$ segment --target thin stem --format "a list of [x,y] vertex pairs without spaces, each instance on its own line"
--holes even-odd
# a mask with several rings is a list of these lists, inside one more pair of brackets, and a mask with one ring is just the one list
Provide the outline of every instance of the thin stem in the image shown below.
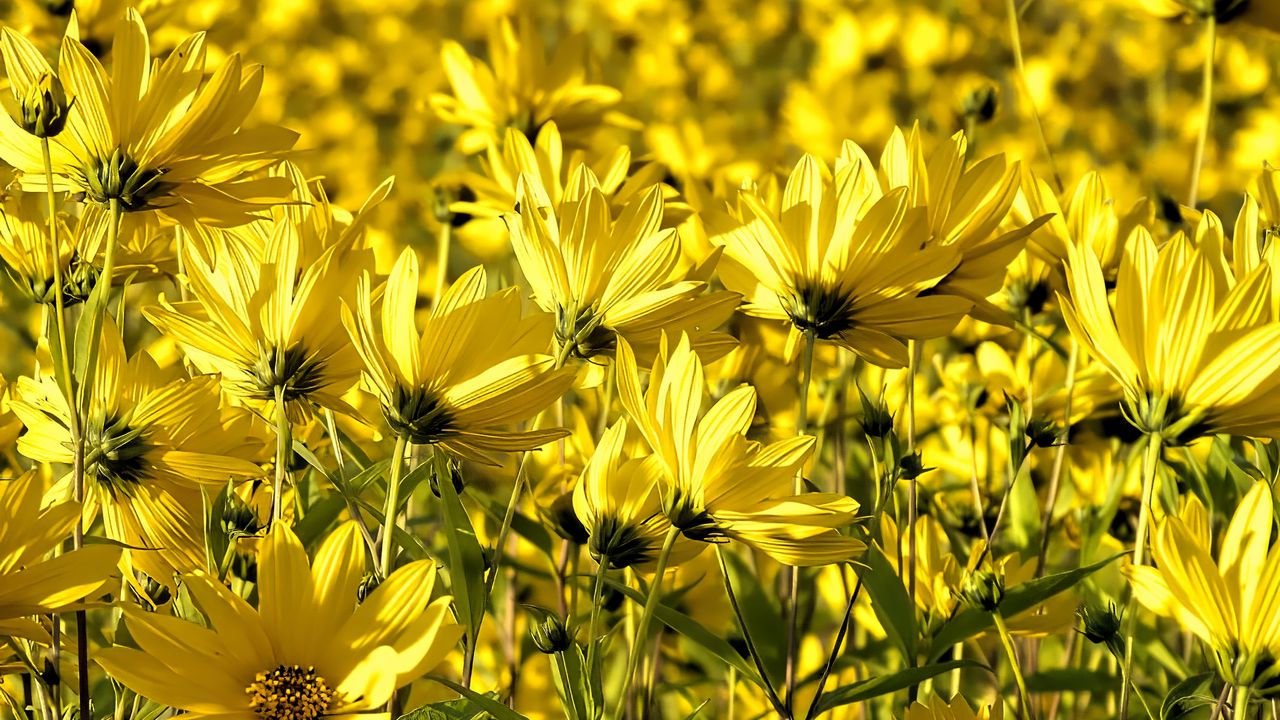
[[766,667],[750,634],[734,592],[726,561],[724,546],[717,544],[716,553],[718,558],[726,593],[744,639],[749,655],[755,666],[765,686],[766,695],[774,709],[781,716],[786,716],[783,702],[779,698],[770,678]]
[[1036,577],[1043,575],[1048,548],[1053,515],[1060,488],[1068,441],[1067,435],[1071,422],[1079,347],[1073,337],[1070,347],[1065,388],[1063,427],[1063,435],[1055,451],[1049,482],[1049,486],[1041,529],[1041,540],[1037,558]]
[[521,458],[514,481],[512,490],[494,546],[500,551],[495,554],[490,573],[486,581],[486,597],[491,593],[501,562],[503,549],[511,527],[519,500],[524,478],[525,463],[530,454],[524,453]]
[[[367,547],[371,560],[376,564],[379,558],[379,553],[376,541],[366,524],[362,513],[353,500],[344,492],[342,496],[350,516],[355,521]],[[326,429],[330,439],[332,451],[336,459],[338,476],[345,482],[347,478],[345,457],[341,445],[334,413],[331,409],[325,408],[324,413]]]
[[287,478],[289,457],[291,453],[292,437],[292,425],[287,414],[287,407],[283,396],[284,388],[280,385],[276,385],[274,389],[275,400],[276,444],[275,466],[273,490],[271,509],[271,520],[272,524],[280,520],[283,513],[283,497]]
[[850,596],[844,611],[838,632],[820,676],[813,698],[806,716],[806,720],[811,720],[816,717],[818,702],[821,697],[832,670],[838,658],[849,628],[853,611],[863,583],[862,577],[859,576],[853,592]]
[[[405,452],[408,445],[408,436],[402,433],[397,435],[392,457],[392,461],[386,494],[386,503],[384,511],[384,524],[379,568],[383,578],[389,577],[394,557],[394,532],[398,515],[399,495]],[[450,482],[450,478],[446,477],[439,481]]]
[[[918,555],[917,540],[915,529],[918,516],[918,480],[914,476],[909,479],[908,490],[908,519],[906,531],[908,536],[908,592],[912,607],[916,607],[917,587],[917,576],[916,559]],[[919,349],[916,341],[910,340],[908,344],[909,356],[906,393],[907,411],[906,425],[907,433],[907,454],[914,453],[916,437],[915,387],[917,375],[919,371]],[[913,694],[916,686],[911,687]]]
[[[798,628],[798,605],[800,570],[796,567],[788,567],[786,573],[788,588],[788,600],[786,606],[786,653],[784,681],[785,685],[785,707],[789,713],[794,710],[794,698],[797,672],[799,635]],[[797,435],[804,436],[808,429],[808,399],[812,377],[816,340],[816,332],[810,328],[803,333],[803,346],[802,377],[799,392],[799,401],[797,423]],[[795,477],[793,491],[797,495],[803,492],[803,474],[800,470]]]
[[1057,193],[1061,194],[1065,189],[1037,108],[1033,99],[1027,79],[1019,26],[1019,11],[1015,0],[1006,0],[1010,39],[1018,77],[1018,84],[1032,116],[1043,149],[1049,162]]
[[1000,611],[997,609],[991,613],[1018,688],[1022,713],[1018,716],[1029,719],[1033,718],[1033,707],[1030,702],[1030,698],[1008,627]]
[[589,677],[594,671],[594,664],[597,644],[595,640],[599,612],[602,601],[603,587],[605,583],[609,559],[607,555],[602,555],[598,560],[598,567],[594,578],[595,582],[592,598],[592,603],[588,625],[586,662],[586,666]]
[[1218,720],[1223,715],[1227,700],[1231,691],[1232,687],[1229,683],[1225,683],[1214,704],[1209,720]]
[[[1147,437],[1147,445],[1143,463],[1143,482],[1138,521],[1132,563],[1133,567],[1141,567],[1144,562],[1151,500],[1155,478],[1162,448],[1162,438],[1157,434],[1152,434]],[[1132,684],[1132,674],[1135,626],[1133,601],[1132,596],[1127,604],[1128,608],[1125,614],[1128,620],[1125,635],[1125,647],[1122,674],[1122,685],[1119,703],[1119,717],[1127,717]]]
[[630,651],[621,689],[612,717],[616,718],[621,717],[623,710],[626,705],[633,678],[637,671],[640,658],[644,656],[644,647],[649,625],[661,594],[662,582],[674,543],[681,531],[673,525],[668,531],[656,561],[655,570],[646,601],[636,629],[635,638]]
[[439,303],[447,285],[447,281],[451,242],[452,224],[447,220],[441,223],[441,228],[437,238],[437,273],[433,299],[433,307]]
[[1212,122],[1214,83],[1214,61],[1217,39],[1217,20],[1212,12],[1205,18],[1204,41],[1206,54],[1202,71],[1202,87],[1200,111],[1202,122],[1193,157],[1187,206],[1195,209],[1198,200],[1200,177],[1205,155],[1208,137]]

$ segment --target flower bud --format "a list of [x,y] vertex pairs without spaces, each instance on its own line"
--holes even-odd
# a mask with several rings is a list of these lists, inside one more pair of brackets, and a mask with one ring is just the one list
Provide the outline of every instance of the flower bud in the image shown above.
[[1115,656],[1120,657],[1123,653],[1123,640],[1121,634],[1122,619],[1114,603],[1109,603],[1105,606],[1100,604],[1086,603],[1076,611],[1082,623],[1081,633],[1092,643],[1106,646]]
[[996,612],[1003,600],[1005,591],[1003,580],[997,574],[987,570],[978,570],[971,574],[961,591],[961,600],[970,607],[988,612]]
[[987,123],[993,119],[998,108],[997,93],[994,85],[987,84],[973,90],[968,93],[962,101],[961,108],[964,117],[979,123]]
[[524,605],[530,616],[530,634],[535,647],[544,654],[552,654],[562,652],[570,648],[574,641],[572,636],[561,619],[544,608],[532,605]]
[[61,81],[52,73],[44,73],[28,89],[20,103],[20,123],[24,130],[37,137],[48,138],[57,136],[64,129],[69,113],[70,107]]

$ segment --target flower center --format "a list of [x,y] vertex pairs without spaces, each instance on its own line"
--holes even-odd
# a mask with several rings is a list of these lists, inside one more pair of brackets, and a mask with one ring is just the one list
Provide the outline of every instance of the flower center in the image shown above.
[[104,204],[117,199],[123,211],[137,211],[155,207],[154,202],[168,192],[170,185],[160,181],[166,171],[155,169],[145,169],[118,147],[108,158],[94,158],[85,170],[87,194],[93,201]]
[[146,477],[146,464],[143,458],[151,447],[143,437],[143,428],[131,428],[127,419],[112,414],[106,417],[101,427],[89,427],[86,432],[86,471],[110,490],[120,490],[139,483]]
[[245,691],[250,699],[250,708],[263,720],[313,720],[323,715],[328,709],[336,694],[327,684],[324,678],[316,674],[314,667],[304,667],[297,665],[281,665],[273,670],[259,673]]
[[854,298],[840,293],[836,289],[815,284],[800,284],[789,298],[784,298],[784,306],[795,327],[802,331],[813,331],[818,339],[828,339],[852,328],[854,324],[852,317]]
[[430,444],[440,441],[450,434],[450,426],[453,420],[448,409],[436,394],[424,388],[405,388],[397,386],[390,402],[383,405],[383,415],[393,430],[408,437],[414,444]]
[[257,363],[246,371],[250,376],[250,397],[267,401],[274,398],[276,388],[281,387],[284,401],[294,401],[305,398],[321,389],[324,385],[323,362],[307,353],[301,346],[296,345],[283,351],[277,348],[271,348],[260,354]]

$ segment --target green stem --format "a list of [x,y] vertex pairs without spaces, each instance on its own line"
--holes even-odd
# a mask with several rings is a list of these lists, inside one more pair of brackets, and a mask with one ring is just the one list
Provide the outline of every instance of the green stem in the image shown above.
[[598,567],[595,576],[595,584],[593,590],[592,603],[588,626],[586,664],[588,675],[593,676],[596,647],[595,637],[598,620],[599,609],[602,603],[602,593],[605,582],[609,559],[607,555],[601,555],[598,559]]
[[1043,574],[1048,548],[1053,514],[1060,488],[1068,441],[1068,434],[1071,423],[1079,345],[1073,338],[1070,347],[1070,356],[1068,360],[1064,402],[1063,433],[1059,444],[1056,448],[1049,480],[1049,485],[1041,531],[1041,540],[1037,558],[1036,578]]
[[1030,698],[1008,627],[1000,611],[997,609],[991,613],[1018,688],[1022,713],[1018,716],[1029,719],[1033,718],[1033,707],[1030,702]]
[[1006,8],[1008,17],[1010,40],[1018,76],[1018,82],[1032,116],[1040,142],[1048,160],[1057,192],[1060,195],[1065,189],[1054,157],[1028,84],[1019,27],[1019,11],[1015,0],[1006,0]]
[[[379,559],[379,553],[376,541],[366,524],[362,513],[353,500],[345,491],[341,494],[350,516],[355,521],[364,541],[370,556],[370,560],[376,564]],[[336,459],[338,476],[343,481],[344,487],[347,479],[345,458],[338,433],[335,415],[331,409],[325,408],[324,414],[326,429],[330,439],[332,451]]]
[[1233,701],[1233,720],[1246,720],[1249,716],[1249,706],[1251,690],[1250,686],[1246,685],[1236,686]]
[[[391,573],[395,545],[394,534],[398,513],[400,485],[403,469],[405,452],[408,445],[408,436],[402,433],[397,435],[392,457],[392,461],[386,494],[386,502],[384,510],[384,525],[379,570],[384,581]],[[440,478],[440,482],[452,482],[448,476]]]
[[[1145,553],[1148,530],[1148,519],[1154,483],[1162,447],[1162,438],[1157,434],[1152,434],[1147,437],[1147,445],[1143,463],[1143,480],[1138,522],[1132,563],[1134,567],[1141,567],[1145,560]],[[1127,602],[1125,640],[1121,690],[1119,704],[1119,718],[1127,717],[1132,684],[1133,652],[1136,627],[1133,597]]]
[[[794,711],[794,698],[797,672],[799,635],[798,630],[798,605],[800,570],[795,566],[786,569],[788,599],[786,607],[786,640],[785,683],[785,707],[788,712]],[[802,377],[800,386],[797,423],[797,435],[804,436],[808,429],[808,398],[812,377],[816,340],[816,332],[810,328],[803,333],[803,345]],[[803,471],[798,471],[793,484],[793,491],[796,495],[803,493]]]
[[1206,150],[1207,142],[1212,120],[1214,87],[1214,62],[1217,40],[1217,20],[1212,12],[1205,19],[1205,29],[1204,41],[1206,54],[1202,71],[1202,87],[1200,111],[1202,122],[1194,152],[1187,206],[1194,209],[1198,201],[1200,176]]
[[723,582],[730,605],[741,632],[750,657],[754,664],[763,682],[767,698],[775,711],[782,717],[788,716],[784,704],[774,688],[765,664],[750,633],[734,591],[725,556],[724,545],[719,544],[715,547],[722,575]]
[[283,393],[283,386],[278,385],[274,388],[275,398],[276,445],[275,468],[271,512],[271,519],[272,525],[281,519],[283,512],[283,499],[288,471],[288,464],[292,442],[292,425],[289,419]]
[[644,648],[649,626],[660,597],[662,582],[673,546],[680,532],[678,528],[672,526],[668,531],[656,561],[655,570],[646,601],[636,629],[635,638],[630,651],[621,689],[611,717],[620,718],[627,701],[633,678],[637,671],[639,662],[644,655]]
[[512,490],[494,546],[497,551],[494,555],[493,565],[486,581],[486,597],[491,593],[500,567],[503,554],[503,550],[512,525],[521,493],[524,477],[525,463],[530,454],[524,453],[521,458],[514,481]]

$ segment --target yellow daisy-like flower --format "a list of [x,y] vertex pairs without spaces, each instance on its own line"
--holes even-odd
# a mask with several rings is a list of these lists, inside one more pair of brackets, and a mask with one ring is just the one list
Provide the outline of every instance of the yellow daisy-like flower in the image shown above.
[[277,208],[275,222],[246,225],[243,238],[226,234],[208,238],[215,261],[207,264],[196,252],[187,253],[187,278],[196,299],[174,303],[161,298],[161,305],[144,308],[144,314],[162,331],[178,340],[201,371],[221,373],[223,386],[234,396],[261,410],[266,418],[275,418],[276,402],[283,400],[290,420],[297,424],[310,416],[312,405],[355,414],[341,396],[355,385],[362,365],[337,317],[344,301],[353,299],[359,273],[373,266],[373,252],[355,248],[362,217],[358,213],[349,225],[337,225],[327,203],[311,204],[315,200],[297,175],[299,205]]
[[972,306],[972,301],[929,292],[959,265],[961,253],[953,246],[921,243],[930,233],[928,209],[914,206],[908,188],[901,187],[884,194],[863,152],[848,142],[833,175],[821,160],[805,154],[791,172],[778,205],[774,206],[756,189],[745,189],[739,194],[741,226],[721,236],[727,255],[750,273],[726,272],[723,277],[731,289],[739,289],[747,300],[744,311],[754,316],[790,322],[789,356],[803,333],[840,345],[881,366],[898,367],[907,365],[906,339],[925,339],[945,335]]
[[118,579],[111,578],[120,554],[120,549],[106,545],[91,545],[48,559],[43,558],[67,539],[80,515],[79,505],[71,502],[56,503],[42,507],[42,486],[34,470],[0,484],[0,636],[40,637],[44,634],[33,621],[25,620],[25,616],[61,611],[118,585]]
[[18,287],[25,291],[32,300],[37,303],[54,304],[55,264],[64,280],[63,298],[67,306],[79,302],[87,295],[87,288],[68,286],[75,249],[69,241],[71,236],[64,223],[59,221],[59,240],[56,258],[49,238],[48,223],[40,210],[43,198],[35,193],[20,193],[0,205],[0,256],[6,265],[8,273]]
[[[61,45],[59,74],[73,103],[64,130],[50,141],[54,184],[59,191],[82,192],[98,207],[115,201],[123,212],[158,210],[181,222],[195,221],[228,226],[249,221],[255,209],[288,195],[288,186],[278,177],[249,178],[249,174],[275,162],[293,147],[297,134],[279,127],[241,128],[256,101],[263,82],[260,66],[243,67],[238,55],[231,56],[205,80],[205,35],[199,32],[183,41],[162,61],[152,64],[148,33],[137,10],[128,9],[115,34],[111,74],[76,37],[73,24]],[[0,158],[22,171],[24,189],[43,191],[47,184],[40,140],[20,129],[6,113],[0,116]],[[8,76],[17,93],[54,72],[39,50],[19,34],[5,28],[2,46]],[[91,204],[86,212],[102,212]]]
[[[614,568],[651,565],[658,555],[671,524],[663,515],[659,497],[662,469],[659,457],[626,458],[624,452],[629,424],[623,419],[606,431],[585,467],[573,492],[573,507],[578,518],[589,535],[588,548],[594,558]],[[673,547],[670,564],[677,565],[695,555],[700,548],[688,542],[677,542]]]
[[730,538],[745,543],[784,564],[796,566],[821,565],[851,560],[863,550],[863,543],[837,531],[853,523],[859,504],[850,497],[833,493],[793,494],[793,480],[812,452],[815,439],[805,435],[765,445],[745,439],[755,417],[756,389],[745,385],[733,390],[702,413],[705,382],[703,365],[685,335],[670,353],[660,353],[651,372],[647,391],[641,389],[635,355],[624,339],[618,344],[618,388],[622,404],[661,463],[663,509],[669,521],[690,539],[709,542]]
[[377,712],[398,688],[438,667],[462,635],[462,628],[450,620],[450,596],[431,599],[436,573],[434,562],[422,559],[399,568],[360,603],[356,594],[365,570],[365,550],[354,523],[343,524],[324,541],[311,564],[297,536],[283,523],[275,523],[260,547],[258,567],[256,609],[206,573],[184,575],[183,582],[207,620],[208,627],[182,619],[125,607],[127,626],[138,648],[117,646],[101,650],[96,659],[109,675],[142,696],[183,711],[191,718],[258,718],[262,720],[305,720]]
[[550,342],[553,318],[543,312],[523,316],[518,290],[512,287],[485,298],[487,279],[483,266],[467,271],[450,287],[429,314],[420,332],[415,319],[419,281],[418,261],[411,248],[406,248],[395,264],[382,293],[380,322],[374,323],[372,279],[367,271],[358,282],[355,309],[344,306],[343,321],[364,364],[365,382],[381,403],[383,415],[393,432],[415,444],[435,444],[457,457],[498,465],[491,453],[530,450],[567,435],[563,429],[507,430],[504,426],[527,420],[547,408],[569,388],[577,371],[571,368],[556,368],[554,359],[544,353]]
[[950,701],[946,701],[935,694],[928,703],[914,702],[907,710],[903,720],[1003,720],[1003,707],[998,703],[992,706],[981,706],[976,710],[970,706],[966,699],[959,695],[954,696]]
[[[221,407],[217,377],[208,375],[182,380],[176,371],[163,371],[146,352],[126,360],[122,339],[110,320],[104,328],[90,415],[80,419],[86,434],[84,517],[87,524],[101,512],[106,536],[142,551],[131,552],[133,564],[157,580],[168,581],[173,573],[206,567],[203,487],[222,487],[230,480],[260,475],[260,466],[249,460],[261,447],[249,441],[248,417]],[[74,458],[67,401],[51,377],[19,379],[19,397],[11,406],[28,430],[18,439],[18,451],[36,461],[70,465]],[[50,491],[52,498],[71,498],[73,477],[69,471]]]
[[540,307],[556,316],[555,336],[558,356],[588,359],[613,353],[618,337],[626,338],[646,364],[651,361],[664,333],[688,333],[696,347],[710,359],[718,358],[737,344],[729,335],[714,331],[731,316],[740,299],[737,294],[723,291],[708,292],[709,268],[680,269],[681,241],[674,229],[661,230],[664,206],[662,187],[654,185],[614,216],[593,172],[581,165],[576,169],[560,203],[555,204],[539,181],[525,174],[518,191],[519,213],[506,216],[515,252]]
[[507,127],[513,128],[532,138],[545,123],[554,120],[572,145],[581,145],[585,137],[609,121],[608,111],[621,100],[621,92],[610,86],[587,83],[582,59],[586,49],[582,37],[574,35],[561,38],[552,56],[548,57],[538,31],[529,17],[523,14],[514,26],[509,18],[503,18],[493,28],[488,42],[489,64],[471,57],[462,46],[451,40],[444,41],[441,59],[454,94],[436,94],[431,97],[431,106],[443,120],[466,128],[457,140],[457,148],[468,154],[482,151],[489,143],[499,141]]
[[1171,441],[1184,441],[1212,432],[1268,436],[1280,430],[1280,400],[1274,391],[1280,383],[1280,356],[1271,351],[1280,341],[1280,327],[1272,309],[1270,268],[1262,264],[1238,278],[1224,261],[1222,227],[1211,213],[1206,213],[1193,240],[1180,232],[1158,251],[1150,233],[1140,226],[1126,243],[1116,282],[1113,310],[1098,257],[1088,248],[1071,247],[1067,264],[1068,294],[1059,298],[1064,318],[1073,336],[1124,388],[1127,417],[1139,429]]
[[1188,494],[1178,515],[1164,518],[1153,536],[1152,555],[1155,567],[1129,566],[1124,569],[1133,587],[1135,598],[1154,613],[1176,619],[1181,627],[1193,633],[1208,645],[1223,679],[1238,686],[1272,684],[1277,674],[1276,660],[1280,657],[1280,552],[1272,545],[1271,536],[1275,518],[1273,493],[1268,483],[1261,481],[1254,484],[1239,505],[1220,539],[1220,548],[1216,561],[1210,551],[1213,546],[1208,513],[1195,495]]

